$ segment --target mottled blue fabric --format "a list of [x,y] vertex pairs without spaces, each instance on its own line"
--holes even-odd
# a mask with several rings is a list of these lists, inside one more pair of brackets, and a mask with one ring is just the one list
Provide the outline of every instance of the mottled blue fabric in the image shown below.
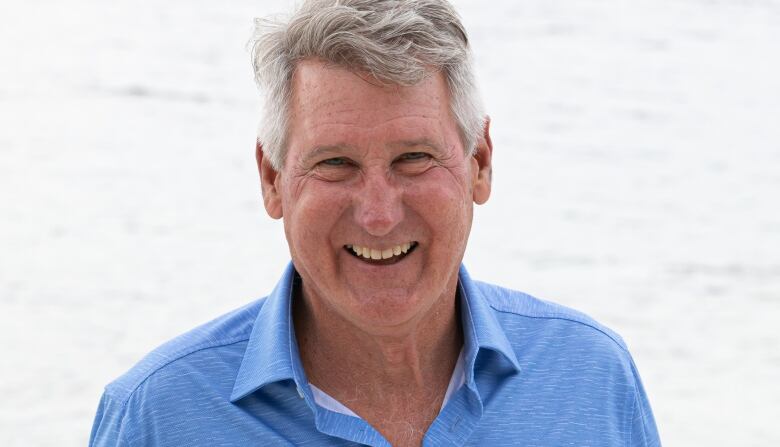
[[[460,289],[466,382],[451,398],[425,434],[424,446],[660,446],[653,416],[632,358],[620,337],[581,313],[510,290],[471,280],[464,267],[460,269]],[[271,295],[184,334],[155,350],[123,376],[107,386],[98,408],[90,440],[90,446],[276,446],[299,445],[320,446],[389,445],[385,439],[362,419],[326,410],[315,404],[299,356],[291,319],[291,296],[297,276],[291,263]]]

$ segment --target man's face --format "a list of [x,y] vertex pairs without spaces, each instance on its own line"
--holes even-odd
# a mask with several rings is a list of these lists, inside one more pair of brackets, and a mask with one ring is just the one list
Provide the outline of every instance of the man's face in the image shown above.
[[484,203],[490,192],[490,141],[486,131],[475,156],[465,155],[456,123],[450,111],[448,92],[442,76],[438,73],[411,87],[380,86],[368,76],[306,60],[298,65],[294,78],[288,138],[288,150],[284,168],[276,174],[259,154],[266,207],[272,218],[284,217],[284,227],[294,264],[303,279],[304,295],[350,322],[370,332],[411,323],[426,313],[442,296],[454,296],[459,265],[462,259],[472,220],[473,202]]

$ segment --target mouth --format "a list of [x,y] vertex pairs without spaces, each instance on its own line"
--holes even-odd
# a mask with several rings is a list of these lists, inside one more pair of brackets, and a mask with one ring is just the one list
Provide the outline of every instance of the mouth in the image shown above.
[[359,246],[357,245],[345,245],[344,248],[348,253],[362,261],[374,265],[388,265],[397,263],[407,256],[412,253],[419,244],[415,240],[401,244],[384,248]]

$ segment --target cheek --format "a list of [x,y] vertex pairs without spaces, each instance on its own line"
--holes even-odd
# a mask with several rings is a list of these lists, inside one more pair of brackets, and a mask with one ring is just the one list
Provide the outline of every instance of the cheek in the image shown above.
[[332,234],[337,228],[337,223],[349,205],[350,201],[348,191],[341,187],[329,183],[303,180],[300,184],[294,185],[284,194],[283,203],[285,207],[285,228],[288,238],[293,245],[304,246],[307,241],[320,240]]
[[439,168],[425,174],[424,178],[418,178],[416,184],[406,189],[407,201],[428,224],[435,239],[458,241],[463,239],[468,231],[471,217],[471,202],[467,183],[464,176]]

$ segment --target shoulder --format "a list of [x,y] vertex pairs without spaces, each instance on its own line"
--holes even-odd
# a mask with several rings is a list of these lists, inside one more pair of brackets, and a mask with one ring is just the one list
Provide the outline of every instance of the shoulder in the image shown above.
[[[123,406],[137,390],[151,380],[162,382],[197,371],[201,374],[207,374],[211,371],[218,373],[214,368],[208,368],[219,358],[221,364],[230,363],[228,369],[238,368],[243,347],[249,338],[258,313],[266,299],[261,299],[228,313],[189,331],[163,344],[148,354],[128,371],[108,385],[105,390],[106,395]],[[231,355],[232,351],[236,351],[235,355]],[[157,387],[163,384],[157,383]]]
[[[513,402],[511,396],[521,395],[526,402],[533,402],[534,412],[528,414],[521,411],[524,427],[531,433],[541,428],[540,436],[550,436],[548,421],[543,419],[545,415],[555,415],[556,426],[572,428],[561,436],[577,433],[578,439],[604,440],[608,436],[625,440],[625,445],[657,445],[657,429],[641,380],[631,355],[621,336],[582,312],[517,291],[473,280],[471,291],[488,307],[515,354],[519,372],[506,388],[507,402]],[[556,445],[567,443],[561,438],[549,442]],[[510,409],[500,417],[505,418]]]
[[552,383],[564,388],[568,387],[600,396],[604,400],[617,399],[616,405],[624,407],[631,406],[639,391],[640,381],[631,355],[623,339],[615,332],[582,312],[517,291],[481,282],[475,282],[475,289],[491,310],[513,350],[523,374],[524,380],[541,386]]
[[[567,340],[567,344],[579,347],[595,347],[628,353],[624,339],[614,331],[582,312],[553,302],[537,298],[526,293],[479,281],[472,281],[475,287],[492,310],[513,344],[519,340],[533,339],[539,341],[546,341],[562,339]],[[528,337],[528,333],[534,333],[535,337]]]

